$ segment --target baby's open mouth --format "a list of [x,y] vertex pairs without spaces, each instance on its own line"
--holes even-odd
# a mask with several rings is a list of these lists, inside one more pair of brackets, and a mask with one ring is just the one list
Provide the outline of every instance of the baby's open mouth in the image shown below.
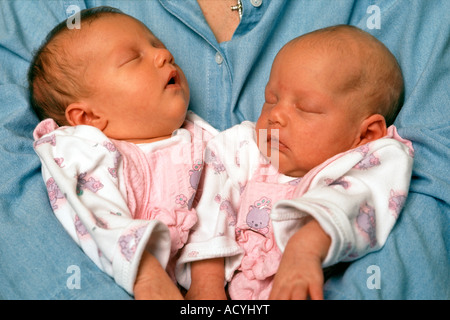
[[175,77],[171,77],[169,80],[168,85],[175,84]]
[[166,86],[166,88],[173,85],[177,85],[179,83],[178,78],[178,72],[175,70],[169,74],[168,80]]

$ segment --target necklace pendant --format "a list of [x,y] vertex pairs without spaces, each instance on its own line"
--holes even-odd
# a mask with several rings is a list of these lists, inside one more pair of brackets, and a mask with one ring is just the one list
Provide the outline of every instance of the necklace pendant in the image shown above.
[[237,0],[237,4],[235,6],[231,6],[231,10],[234,11],[238,11],[239,17],[241,20],[242,16],[242,8],[243,8],[241,0]]

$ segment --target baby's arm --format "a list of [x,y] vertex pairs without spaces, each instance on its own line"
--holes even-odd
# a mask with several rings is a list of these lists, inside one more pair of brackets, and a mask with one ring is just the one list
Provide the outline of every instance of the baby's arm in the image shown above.
[[224,287],[225,281],[224,258],[215,258],[212,259],[197,261],[191,263],[191,275],[192,283],[190,288],[185,297],[186,299],[193,300],[225,300],[227,299]]
[[275,277],[273,286],[269,299],[323,299],[323,291],[322,289],[324,281],[322,267],[322,263],[326,256],[331,243],[331,239],[323,230],[316,220],[311,220],[294,234],[287,243],[278,271]]
[[136,279],[134,286],[134,295],[136,300],[182,300],[183,298],[180,292],[156,258],[151,254],[145,251],[142,256]]

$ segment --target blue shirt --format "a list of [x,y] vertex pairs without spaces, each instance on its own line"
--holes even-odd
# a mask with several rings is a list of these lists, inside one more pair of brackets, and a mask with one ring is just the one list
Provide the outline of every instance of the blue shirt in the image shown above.
[[[304,33],[326,26],[338,24],[353,24],[371,33],[385,43],[398,59],[405,77],[405,104],[395,123],[402,136],[413,141],[416,153],[413,177],[406,206],[383,249],[354,262],[343,273],[328,280],[325,286],[325,297],[331,299],[450,299],[450,266],[449,249],[450,189],[448,160],[450,156],[450,122],[449,85],[450,51],[448,44],[450,29],[450,1],[368,0],[291,0],[243,0],[243,17],[231,41],[218,44],[196,1],[164,0],[131,1],[101,0],[77,1],[73,0],[35,1],[2,1],[0,9],[0,122],[0,159],[2,164],[0,194],[0,297],[12,299],[130,298],[127,294],[110,279],[97,269],[72,241],[54,218],[41,177],[39,158],[33,153],[31,133],[38,120],[29,108],[26,75],[33,50],[37,49],[53,26],[73,13],[66,11],[69,5],[77,5],[80,9],[101,5],[114,6],[144,22],[172,53],[187,77],[191,92],[190,108],[218,129],[224,129],[244,120],[257,120],[264,100],[264,91],[275,55],[286,42]],[[77,275],[69,270],[80,270],[81,287],[70,285]],[[380,279],[380,289],[375,285]]]

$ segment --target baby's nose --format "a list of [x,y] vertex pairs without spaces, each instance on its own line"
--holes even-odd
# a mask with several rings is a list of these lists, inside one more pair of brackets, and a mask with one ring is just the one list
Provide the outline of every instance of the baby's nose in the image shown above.
[[173,64],[174,63],[174,59],[172,55],[169,50],[165,49],[166,48],[162,48],[160,49],[156,49],[158,50],[156,54],[155,55],[155,66],[160,68],[161,67],[165,65],[167,63]]
[[289,116],[287,113],[288,108],[284,105],[281,103],[279,103],[273,107],[270,111],[269,118],[269,123],[274,124],[281,125],[279,126],[284,126],[288,123]]

